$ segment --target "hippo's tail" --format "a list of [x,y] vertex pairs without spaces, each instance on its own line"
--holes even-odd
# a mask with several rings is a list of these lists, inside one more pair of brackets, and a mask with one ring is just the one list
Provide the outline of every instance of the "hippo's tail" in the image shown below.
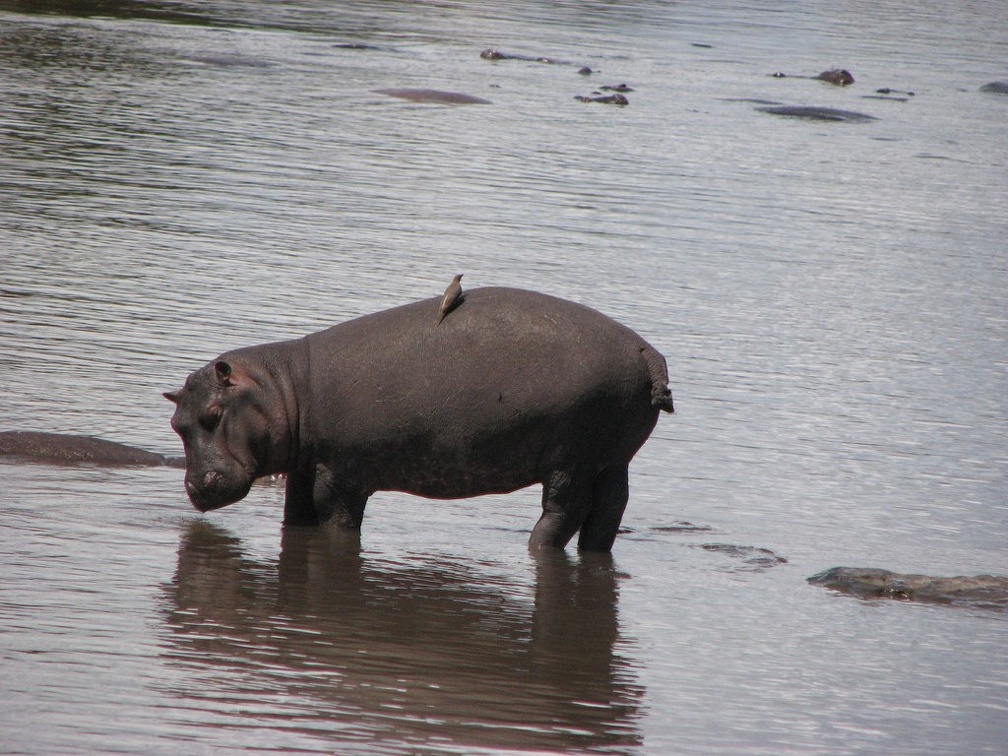
[[641,355],[646,365],[652,383],[651,402],[652,406],[669,413],[674,412],[673,402],[671,392],[668,386],[668,377],[666,360],[661,354],[648,344],[643,344],[641,348]]

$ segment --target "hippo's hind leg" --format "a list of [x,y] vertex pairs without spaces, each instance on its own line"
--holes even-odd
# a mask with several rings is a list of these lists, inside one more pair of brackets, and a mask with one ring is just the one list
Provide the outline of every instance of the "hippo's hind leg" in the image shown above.
[[628,467],[616,465],[605,469],[596,476],[593,487],[591,507],[585,520],[581,526],[578,545],[580,550],[610,552],[618,531],[629,496],[628,479]]
[[529,541],[529,548],[534,549],[546,547],[563,548],[580,528],[592,504],[592,480],[587,475],[554,470],[543,484],[542,504],[543,512],[533,531]]

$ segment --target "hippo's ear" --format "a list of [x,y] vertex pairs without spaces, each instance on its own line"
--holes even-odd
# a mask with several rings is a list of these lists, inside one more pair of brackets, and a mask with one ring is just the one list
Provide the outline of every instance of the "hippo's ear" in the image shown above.
[[178,397],[177,392],[163,392],[164,399],[165,398],[174,404],[178,404]]
[[217,361],[214,366],[214,370],[215,378],[218,384],[223,387],[228,387],[234,385],[231,379],[232,369],[231,365],[224,361]]

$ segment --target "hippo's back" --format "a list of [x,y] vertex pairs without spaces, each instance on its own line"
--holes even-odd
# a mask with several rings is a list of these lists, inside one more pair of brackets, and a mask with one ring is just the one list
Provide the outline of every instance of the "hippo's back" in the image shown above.
[[164,456],[108,440],[86,436],[28,431],[9,431],[0,433],[0,456],[11,456],[29,460],[60,464],[90,464],[108,466],[158,466],[171,463]]
[[440,297],[424,300],[352,320],[307,337],[315,372],[370,379],[376,404],[405,400],[453,404],[463,396],[467,402],[498,401],[509,396],[523,406],[564,404],[586,398],[608,386],[619,394],[642,389],[650,397],[653,379],[667,384],[667,375],[653,376],[645,353],[658,355],[658,370],[664,374],[664,360],[635,332],[592,308],[540,293],[518,289],[497,287],[466,291],[458,305],[435,327]]
[[[335,440],[347,459],[396,459],[403,469],[371,474],[386,488],[414,481],[410,491],[444,495],[468,492],[466,485],[451,489],[416,485],[431,460],[456,459],[460,471],[495,470],[501,491],[521,487],[537,479],[557,456],[570,455],[592,468],[627,463],[653,429],[660,408],[670,409],[664,359],[635,332],[591,308],[543,294],[508,288],[486,288],[466,291],[461,302],[435,327],[440,298],[428,299],[353,320],[307,337],[311,410],[306,437]],[[520,446],[528,453],[514,454]]]

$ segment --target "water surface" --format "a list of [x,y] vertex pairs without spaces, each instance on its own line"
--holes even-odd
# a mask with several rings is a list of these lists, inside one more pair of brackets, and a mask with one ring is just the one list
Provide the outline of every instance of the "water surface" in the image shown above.
[[[538,490],[450,503],[382,493],[372,498],[359,545],[324,531],[281,530],[282,488],[267,483],[234,507],[200,516],[188,506],[177,469],[116,470],[1,463],[0,726],[11,751],[464,753],[513,751],[648,753],[1001,753],[1008,733],[1008,626],[1002,613],[846,598],[806,584],[803,578],[837,564],[931,574],[1008,574],[1006,214],[1006,97],[978,90],[1005,75],[1008,16],[999,2],[971,2],[950,13],[901,2],[858,4],[839,17],[834,3],[509,3],[299,3],[0,3],[0,428],[94,434],[171,455],[180,451],[161,392],[224,349],[295,336],[378,309],[439,294],[458,271],[468,285],[528,286],[592,305],[636,329],[668,357],[677,413],[663,418],[631,469],[631,501],[612,558],[530,557],[523,546],[539,509]],[[457,91],[492,101],[476,108],[402,101],[377,92],[395,87]],[[831,108],[874,116],[866,123],[807,122],[758,111],[769,104]],[[573,99],[624,81],[635,89],[622,109]],[[773,74],[812,75],[839,66],[854,72],[851,88]],[[485,47],[570,63],[482,60]],[[871,98],[885,86],[914,96]]]

